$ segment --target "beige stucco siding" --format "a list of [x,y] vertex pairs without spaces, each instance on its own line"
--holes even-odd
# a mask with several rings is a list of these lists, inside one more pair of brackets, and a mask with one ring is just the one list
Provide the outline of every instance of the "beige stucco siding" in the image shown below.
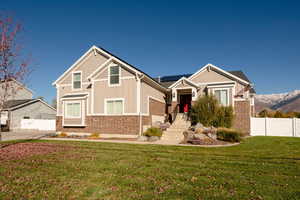
[[89,88],[88,89],[89,84],[83,84],[83,85],[82,89],[74,91],[72,89],[72,85],[60,86],[56,89],[58,90],[57,96],[58,94],[57,108],[57,112],[58,116],[61,116],[63,113],[62,106],[63,102],[61,98],[66,95],[69,94],[78,94],[85,93],[89,94],[87,96],[87,114],[90,114],[91,112],[91,90],[93,89]]
[[137,85],[136,81],[133,77],[132,79],[121,79],[121,84],[122,85],[118,86],[109,87],[108,82],[108,80],[100,81],[95,81],[94,84],[94,113],[97,114],[104,114],[105,99],[122,98],[124,99],[124,110],[125,114],[128,113],[136,113],[137,111]]
[[193,86],[192,86],[185,81],[181,81],[181,82],[177,84],[175,88],[177,89],[182,88],[191,87],[195,87]]
[[76,67],[71,71],[65,75],[65,77],[57,84],[71,84],[72,82],[72,72],[77,71],[82,71],[82,81],[85,82],[87,81],[87,77],[92,73],[108,59],[108,58],[98,53],[94,54],[94,52],[90,52],[80,63],[78,63]]
[[211,70],[210,71],[206,70],[196,76],[191,79],[191,80],[197,84],[202,83],[220,82],[232,81],[232,80],[221,74],[215,71]]
[[160,101],[161,102],[165,102],[165,98],[164,100],[165,95],[164,93],[154,88],[148,84],[144,82],[142,82],[141,85],[141,110],[142,114],[149,114],[149,96],[155,98],[155,99]]
[[[108,67],[106,67],[101,70],[99,72],[95,77],[94,79],[97,80],[104,79],[108,79],[109,76],[108,71]],[[126,78],[130,77],[134,77],[134,74],[133,74],[127,70],[122,67],[121,68],[121,77]],[[115,62],[114,64],[116,64]]]

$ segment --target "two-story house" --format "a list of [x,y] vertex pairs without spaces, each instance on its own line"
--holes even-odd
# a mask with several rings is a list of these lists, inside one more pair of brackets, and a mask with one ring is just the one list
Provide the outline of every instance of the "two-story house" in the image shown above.
[[252,84],[242,71],[226,71],[211,64],[207,64],[193,74],[189,74],[174,76],[168,76],[157,78],[153,78],[137,68],[102,48],[93,46],[53,83],[57,90],[57,131],[71,133],[90,133],[113,134],[121,136],[128,135],[139,135],[148,127],[157,121],[165,121],[166,117],[175,110],[179,112],[183,112],[183,105],[188,104],[192,104],[198,97],[209,93],[213,93],[222,105],[232,105],[234,109],[236,117],[234,127],[240,129],[245,132],[249,132],[250,126],[250,117],[254,110],[253,90]]

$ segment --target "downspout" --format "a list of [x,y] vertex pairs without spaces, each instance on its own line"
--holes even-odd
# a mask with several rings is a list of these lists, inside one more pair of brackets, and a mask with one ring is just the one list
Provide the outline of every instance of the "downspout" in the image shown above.
[[139,136],[143,135],[142,134],[142,121],[141,106],[141,78],[142,80],[144,76],[143,73],[141,77],[140,78],[138,74],[136,74],[137,82],[137,110],[139,117]]

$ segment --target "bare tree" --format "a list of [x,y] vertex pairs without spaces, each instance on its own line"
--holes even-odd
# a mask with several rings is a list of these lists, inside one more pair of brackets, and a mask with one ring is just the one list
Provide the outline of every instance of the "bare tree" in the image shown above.
[[[22,57],[21,53],[22,47],[19,42],[18,38],[19,34],[22,30],[21,24],[14,21],[13,18],[5,15],[0,15],[0,120],[1,118],[1,113],[3,110],[5,102],[9,99],[13,99],[13,98],[16,93],[22,87],[15,87],[14,80],[19,82],[24,83],[25,79],[29,73],[29,60]],[[1,127],[0,129],[0,141],[1,139]]]

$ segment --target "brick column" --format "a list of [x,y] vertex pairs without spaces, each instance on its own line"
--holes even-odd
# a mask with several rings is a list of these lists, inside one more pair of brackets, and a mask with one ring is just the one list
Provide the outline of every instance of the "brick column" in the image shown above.
[[233,122],[233,128],[237,129],[249,135],[250,133],[250,122],[251,110],[250,101],[246,100],[244,101],[236,101],[234,102],[234,106],[235,118]]

